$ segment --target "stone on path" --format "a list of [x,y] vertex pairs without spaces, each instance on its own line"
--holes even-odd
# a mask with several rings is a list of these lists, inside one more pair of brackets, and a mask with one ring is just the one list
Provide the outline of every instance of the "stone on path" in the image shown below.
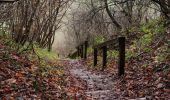
[[114,100],[115,98],[112,88],[114,83],[113,81],[113,77],[109,76],[110,75],[105,75],[99,74],[97,75],[87,70],[79,61],[73,60],[71,61],[70,61],[69,65],[72,66],[72,70],[71,68],[70,71],[71,75],[77,78],[81,78],[79,79],[86,81],[87,85],[87,90],[85,91],[85,95],[88,97],[92,98],[92,100]]

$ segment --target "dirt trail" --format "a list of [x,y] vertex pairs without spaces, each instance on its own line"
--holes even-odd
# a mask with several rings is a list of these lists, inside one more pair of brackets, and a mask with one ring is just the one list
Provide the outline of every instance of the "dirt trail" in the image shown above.
[[71,67],[72,65],[72,69],[70,69],[70,74],[75,77],[80,79],[86,81],[87,85],[87,90],[85,91],[85,95],[88,97],[92,98],[92,100],[114,100],[115,98],[112,88],[114,84],[113,80],[113,76],[109,75],[96,74],[89,71],[78,61],[74,60],[71,60],[69,64],[70,64]]

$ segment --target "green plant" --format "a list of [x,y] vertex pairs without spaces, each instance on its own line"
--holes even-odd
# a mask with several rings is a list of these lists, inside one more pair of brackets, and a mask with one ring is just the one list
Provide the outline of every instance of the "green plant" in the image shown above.
[[98,36],[96,36],[94,40],[96,40],[94,42],[96,43],[94,44],[99,44],[104,42],[105,39],[104,36],[100,35]]
[[0,36],[4,36],[5,35],[5,31],[2,29],[0,29]]
[[34,48],[35,51],[38,56],[43,59],[52,60],[56,60],[58,57],[56,52],[50,51],[50,52],[46,49],[39,48],[39,47],[35,45]]
[[149,22],[142,25],[141,24],[141,28],[140,28],[142,32],[147,33],[155,34],[160,33],[164,33],[165,32],[164,21],[160,19],[155,19],[153,20],[152,20]]
[[18,53],[22,53],[22,52],[31,50],[32,46],[27,43],[24,43],[26,44],[22,46],[22,45],[15,42],[12,38],[8,37],[9,38],[5,38],[4,41],[5,45],[6,45],[12,50],[18,51],[16,52]]
[[35,81],[33,81],[33,87],[36,93],[37,91],[38,93],[39,88],[38,83],[35,79]]
[[93,53],[93,48],[91,47],[90,46],[87,50],[87,52],[88,54]]
[[153,50],[151,48],[147,47],[143,48],[143,51],[146,52],[151,52]]
[[130,50],[126,50],[126,54],[125,55],[127,61],[129,59],[136,56],[136,52],[135,54],[134,52]]
[[17,85],[15,84],[11,84],[11,87],[15,90],[17,90]]
[[168,45],[164,45],[159,48],[158,49],[157,51],[156,49],[157,54],[155,58],[155,61],[158,62],[162,62],[168,60],[168,58],[170,55],[169,51],[170,53],[170,48],[169,50]]
[[146,34],[142,36],[139,40],[141,47],[147,46],[152,42],[153,38],[153,34],[149,33],[150,34]]
[[108,56],[108,57],[117,58],[119,54],[120,53],[116,50],[111,50],[113,51],[109,51],[107,52]]
[[131,51],[135,50],[141,52],[141,51],[146,52],[150,52],[152,49],[149,47],[152,42],[154,39],[154,35],[150,33],[147,33],[142,36],[137,40],[133,41],[133,45],[131,45],[131,49],[134,49]]

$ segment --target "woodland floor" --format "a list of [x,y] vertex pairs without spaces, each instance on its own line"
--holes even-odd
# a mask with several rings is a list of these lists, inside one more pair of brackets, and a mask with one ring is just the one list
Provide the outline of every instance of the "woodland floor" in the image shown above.
[[[113,60],[109,60],[107,68],[103,71],[90,67],[92,62],[92,58],[88,57],[87,61],[81,60],[70,60],[70,59],[54,61],[55,62],[49,62],[48,61],[49,65],[44,67],[40,66],[38,60],[30,60],[26,57],[28,53],[22,54],[17,54],[15,50],[12,50],[1,41],[0,42],[0,100],[36,100],[40,99],[45,100],[125,100],[129,99],[140,100],[170,100],[170,69],[169,62],[162,63],[156,64],[158,63],[153,63],[151,57],[147,54],[143,54],[141,60],[132,59],[126,63],[126,69],[125,75],[121,77],[117,77],[117,66],[116,68],[117,63]],[[140,67],[145,61],[152,62],[146,67]],[[100,67],[100,65],[96,67]]]
[[[71,78],[69,82],[71,83],[70,87],[75,89],[75,91],[72,91],[72,94],[67,94],[71,96],[75,96],[75,100],[83,99],[88,100],[134,100],[169,100],[170,98],[170,76],[169,65],[164,63],[155,68],[151,67],[140,68],[136,66],[140,66],[138,65],[132,65],[134,66],[128,68],[127,66],[129,66],[127,62],[126,67],[126,72],[124,76],[120,77],[117,76],[116,63],[109,64],[105,71],[101,71],[97,69],[91,68],[90,69],[87,65],[88,61],[84,62],[85,61],[71,60],[73,61],[69,61],[69,74]],[[163,71],[161,70],[166,69]],[[135,61],[134,64],[136,64]],[[78,99],[76,99],[77,96]]]

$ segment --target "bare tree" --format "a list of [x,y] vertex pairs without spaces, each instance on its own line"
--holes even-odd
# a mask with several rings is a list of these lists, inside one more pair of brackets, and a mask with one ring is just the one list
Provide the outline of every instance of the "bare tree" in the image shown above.
[[54,38],[56,30],[59,28],[61,21],[61,20],[65,14],[67,6],[70,0],[20,0],[11,5],[9,4],[5,5],[3,11],[2,9],[1,13],[4,13],[2,17],[1,15],[1,19],[5,17],[6,21],[10,22],[10,27],[13,34],[12,34],[13,39],[18,43],[22,45],[24,45],[28,42],[30,46],[31,44],[32,46],[33,42],[37,42],[40,46],[41,47],[46,48],[44,47],[48,47],[49,50],[51,50],[53,42],[54,42]]

